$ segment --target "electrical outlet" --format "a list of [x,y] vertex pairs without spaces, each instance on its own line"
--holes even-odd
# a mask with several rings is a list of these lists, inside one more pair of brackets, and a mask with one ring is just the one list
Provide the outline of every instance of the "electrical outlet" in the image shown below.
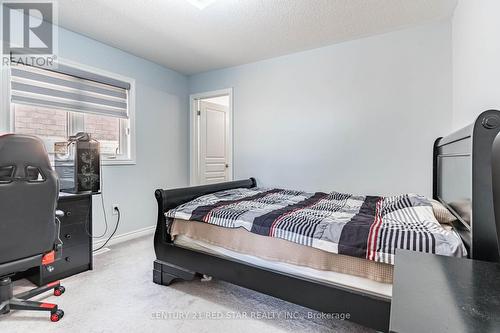
[[117,204],[113,204],[112,207],[112,215],[118,215],[119,205]]

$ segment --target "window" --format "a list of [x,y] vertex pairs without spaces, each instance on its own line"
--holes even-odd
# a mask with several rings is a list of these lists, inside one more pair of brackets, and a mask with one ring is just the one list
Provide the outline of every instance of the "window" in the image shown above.
[[79,132],[85,132],[90,133],[93,139],[99,141],[103,163],[131,162],[133,159],[131,145],[131,130],[130,95],[131,83],[125,82],[69,67],[60,65],[57,71],[25,66],[17,66],[12,68],[10,77],[11,93],[11,130],[16,133],[39,136],[44,141],[49,153],[53,155],[55,142],[67,141],[68,137]]
[[54,142],[63,141],[67,140],[69,135],[68,126],[69,112],[41,107],[18,104],[11,104],[12,112],[14,120],[14,133],[33,135],[43,138],[46,143],[49,152],[52,152],[51,148]]
[[90,114],[86,115],[83,115],[83,131],[92,134],[92,137],[100,142],[101,154],[108,156],[115,156],[121,155],[123,149],[120,145],[121,141],[122,143],[121,136],[124,121],[117,118],[111,117]]

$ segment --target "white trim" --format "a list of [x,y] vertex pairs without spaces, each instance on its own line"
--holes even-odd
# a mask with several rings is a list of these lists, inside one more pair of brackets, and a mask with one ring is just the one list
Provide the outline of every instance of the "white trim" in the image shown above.
[[[156,224],[152,226],[143,228],[133,231],[121,234],[113,237],[107,244],[107,246],[114,245],[128,241],[144,236],[154,234],[156,228]],[[107,239],[107,236],[103,239],[93,241],[93,248],[95,249],[103,245]]]
[[[106,166],[111,165],[130,165],[136,164],[136,119],[135,115],[136,103],[136,92],[135,79],[83,64],[72,61],[59,57],[56,62],[60,64],[77,68],[86,71],[111,78],[129,83],[130,87],[128,98],[128,111],[130,131],[127,138],[128,142],[128,158],[124,159],[102,159],[102,165]],[[13,122],[11,114],[10,101],[10,75],[9,66],[2,66],[1,81],[0,120],[0,133],[5,132],[12,132],[13,128]]]
[[198,133],[196,126],[198,126],[197,119],[195,115],[197,111],[196,102],[199,99],[203,99],[227,95],[229,96],[228,119],[229,134],[228,138],[229,152],[228,161],[229,159],[228,180],[233,180],[234,170],[234,161],[233,156],[234,156],[233,133],[233,88],[224,89],[193,94],[189,96],[190,109],[189,116],[189,121],[190,125],[189,129],[190,137],[190,159],[189,163],[190,171],[190,177],[189,182],[191,186],[199,184],[198,167],[198,155],[197,151],[199,146],[197,133]]

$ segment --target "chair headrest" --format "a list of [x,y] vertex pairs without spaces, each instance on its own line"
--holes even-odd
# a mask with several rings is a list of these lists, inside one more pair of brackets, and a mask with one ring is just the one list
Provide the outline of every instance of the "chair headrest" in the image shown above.
[[14,177],[29,177],[27,167],[35,167],[45,171],[52,168],[43,141],[36,137],[32,136],[15,134],[0,135],[0,167],[7,168],[14,167],[15,172]]

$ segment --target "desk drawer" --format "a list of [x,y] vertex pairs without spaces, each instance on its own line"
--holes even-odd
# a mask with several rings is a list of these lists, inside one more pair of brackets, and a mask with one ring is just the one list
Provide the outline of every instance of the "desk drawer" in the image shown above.
[[80,223],[68,224],[62,223],[60,233],[60,238],[63,243],[63,247],[66,248],[75,246],[80,245],[84,245],[89,246],[90,237],[87,232],[86,228],[88,227],[86,222]]
[[66,215],[60,218],[61,223],[60,234],[60,238],[63,243],[62,254],[62,258],[51,265],[52,271],[47,270],[47,267],[40,266],[31,269],[26,273],[26,277],[39,286],[53,281],[61,279],[92,269],[92,260],[91,247],[92,237],[88,235],[92,233],[92,199],[91,195],[63,195],[61,194],[58,201],[57,209],[62,210]]
[[59,201],[58,204],[57,209],[63,211],[65,215],[60,219],[62,225],[67,225],[77,223],[85,223],[90,217],[90,198],[82,198],[75,200],[69,200]]
[[[42,268],[43,280],[50,281],[72,275],[79,271],[88,270],[90,266],[90,261],[89,244],[85,245],[81,245],[70,247],[63,247],[62,257],[53,264],[51,266],[55,269],[50,273],[46,268]],[[86,266],[86,269],[80,269],[85,266]]]

